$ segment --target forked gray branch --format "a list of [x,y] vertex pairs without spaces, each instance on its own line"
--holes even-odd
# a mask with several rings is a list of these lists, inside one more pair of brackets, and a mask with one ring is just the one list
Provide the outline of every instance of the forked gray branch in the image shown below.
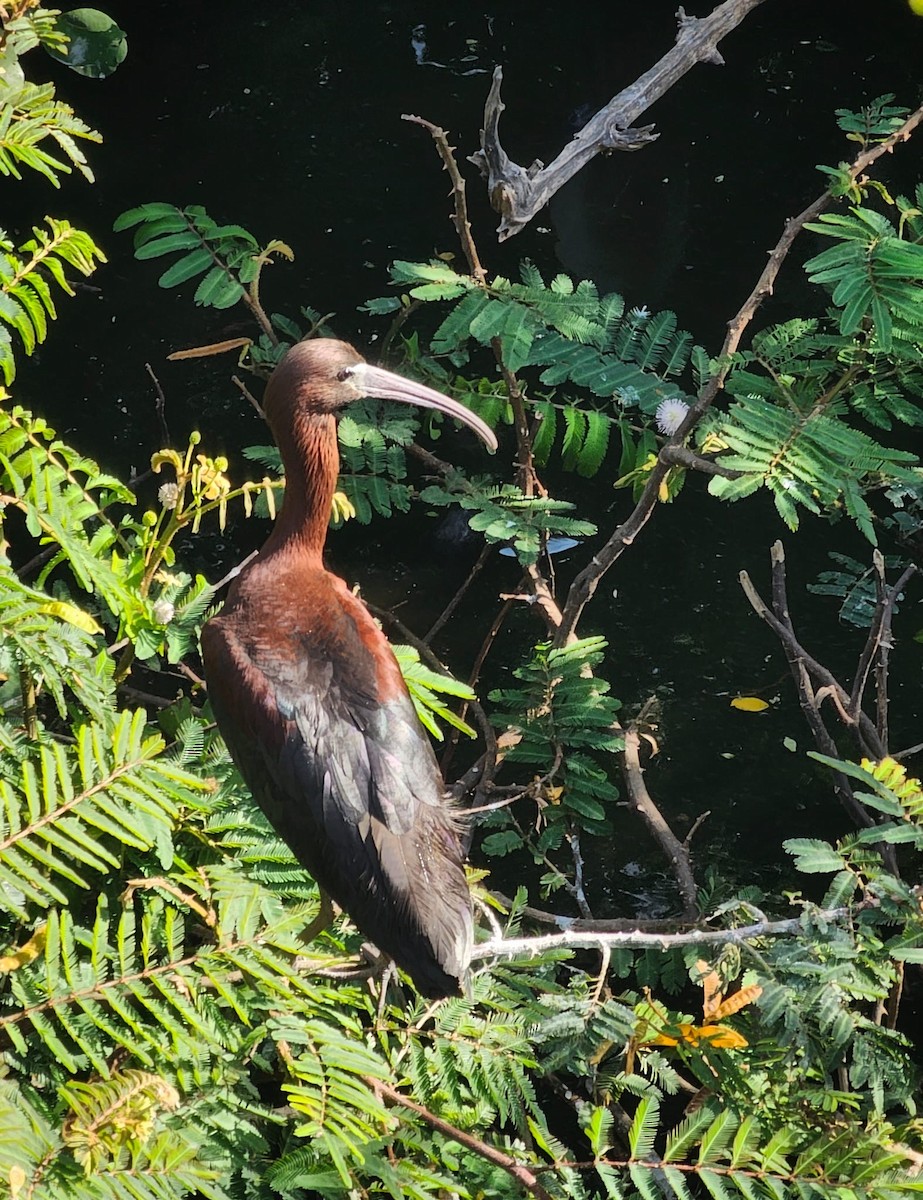
[[707,18],[688,17],[681,6],[678,11],[678,31],[675,46],[656,64],[599,110],[547,167],[538,159],[527,169],[510,160],[499,140],[499,119],[505,107],[501,99],[502,68],[497,65],[485,107],[484,127],[481,132],[481,149],[469,158],[487,179],[490,204],[502,216],[497,235],[501,242],[519,232],[566,182],[598,154],[641,149],[659,136],[652,126],[633,128],[632,124],[697,63],[724,63],[716,45],[764,0],[725,0]]

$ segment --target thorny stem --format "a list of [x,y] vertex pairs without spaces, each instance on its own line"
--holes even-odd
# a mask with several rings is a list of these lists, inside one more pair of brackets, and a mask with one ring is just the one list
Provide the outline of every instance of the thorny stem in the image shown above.
[[567,839],[571,849],[572,858],[574,863],[574,877],[573,894],[582,918],[590,920],[594,918],[586,896],[584,882],[584,862],[580,842],[579,829],[571,822],[567,835]]
[[887,587],[884,558],[879,550],[874,550],[873,560],[876,577],[877,601],[872,623],[857,669],[849,702],[848,713],[853,721],[857,721],[872,664],[876,662],[877,700],[877,719],[876,726],[883,756],[888,753],[887,732],[887,663],[891,642],[890,632],[894,606],[917,568],[913,563],[905,569],[893,587]]
[[516,482],[526,497],[533,498],[537,489],[543,496],[548,494],[536,475],[533,454],[533,441],[529,425],[522,388],[515,374],[504,362],[501,337],[497,336],[491,339],[491,347],[504,380],[513,414],[517,448],[516,471]]
[[459,241],[468,263],[471,274],[482,288],[486,285],[486,271],[480,262],[476,246],[473,239],[467,207],[466,186],[454,156],[454,147],[449,147],[447,132],[440,127],[418,116],[402,113],[402,119],[419,125],[428,130],[432,137],[452,184],[453,210],[453,221]]

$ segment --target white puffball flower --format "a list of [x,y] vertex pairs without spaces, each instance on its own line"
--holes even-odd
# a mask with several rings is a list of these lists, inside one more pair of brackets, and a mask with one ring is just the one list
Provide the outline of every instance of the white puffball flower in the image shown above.
[[162,485],[158,491],[157,495],[158,501],[165,510],[172,510],[176,508],[179,497],[179,489],[176,483],[169,482]]
[[152,614],[156,622],[161,625],[168,625],[175,615],[175,607],[171,602],[164,599],[160,599],[153,604],[152,610]]
[[661,433],[670,436],[676,432],[685,418],[689,410],[689,405],[683,401],[675,398],[667,398],[660,403],[655,414],[655,419],[657,426]]

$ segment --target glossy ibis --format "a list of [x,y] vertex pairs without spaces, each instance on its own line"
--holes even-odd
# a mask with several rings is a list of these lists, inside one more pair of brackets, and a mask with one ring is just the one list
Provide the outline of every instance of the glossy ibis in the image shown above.
[[324,568],[322,556],[339,466],[335,412],[366,395],[436,409],[469,425],[493,449],[497,441],[487,425],[462,405],[426,387],[364,362],[351,346],[326,338],[295,344],[274,371],[265,391],[264,411],[282,456],[286,481],[282,510],[262,551],[233,581],[224,608],[202,631],[202,651],[209,696],[219,727],[246,784],[273,826],[324,891],[350,915],[360,930],[410,974],[419,990],[430,998],[456,993],[467,966],[472,936],[471,904],[463,869],[458,819],[449,802],[432,748],[420,723],[389,644],[362,603],[342,580]]

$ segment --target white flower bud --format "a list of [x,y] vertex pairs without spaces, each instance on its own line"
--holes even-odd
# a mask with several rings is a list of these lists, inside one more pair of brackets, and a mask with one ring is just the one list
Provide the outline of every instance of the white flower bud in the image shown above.
[[179,497],[179,491],[178,487],[175,483],[169,482],[162,485],[157,493],[158,501],[164,509],[171,510],[175,509],[177,505]]
[[676,432],[685,418],[689,410],[689,406],[684,402],[676,398],[669,398],[662,401],[656,410],[655,419],[657,426],[661,433],[670,436]]
[[152,613],[155,621],[161,625],[167,625],[173,618],[175,614],[175,606],[170,602],[164,599],[160,599],[153,604]]

